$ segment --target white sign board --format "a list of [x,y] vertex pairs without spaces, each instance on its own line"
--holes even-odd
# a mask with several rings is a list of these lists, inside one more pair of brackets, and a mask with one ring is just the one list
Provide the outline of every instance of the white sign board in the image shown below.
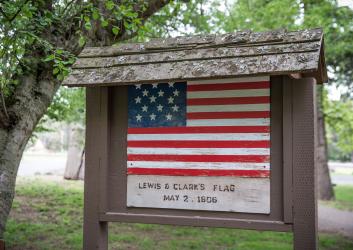
[[269,178],[263,178],[221,177],[204,177],[182,176],[130,175],[128,177],[127,207],[134,207],[166,208],[175,209],[205,210],[216,211],[223,211],[252,213],[270,213],[270,207]]
[[269,77],[257,77],[255,78],[246,78],[179,83],[144,84],[129,87],[127,151],[127,207],[142,207],[256,213],[270,213],[270,86]]

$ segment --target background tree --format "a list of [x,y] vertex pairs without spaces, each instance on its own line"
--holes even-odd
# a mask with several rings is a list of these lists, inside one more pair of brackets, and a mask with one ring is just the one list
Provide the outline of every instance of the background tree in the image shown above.
[[[261,31],[273,29],[280,29],[295,30],[307,28],[320,27],[324,28],[325,40],[325,53],[330,79],[329,85],[343,85],[347,87],[347,91],[346,96],[349,96],[353,87],[353,10],[346,7],[339,7],[336,0],[326,0],[318,1],[304,0],[300,1],[292,0],[238,0],[236,1],[213,1],[206,6],[196,2],[193,11],[198,10],[198,15],[192,14],[188,15],[184,15],[184,18],[176,20],[187,31],[194,33],[206,33],[210,30],[218,32],[231,32],[249,29],[255,31]],[[318,184],[319,198],[327,200],[334,197],[333,189],[331,183],[327,161],[328,160],[325,121],[325,113],[321,104],[325,94],[322,86],[318,86],[318,167],[318,172],[319,180]],[[221,6],[224,8],[216,8]]]
[[63,79],[69,72],[69,66],[75,61],[75,56],[79,54],[85,44],[93,46],[106,46],[132,37],[138,33],[145,20],[167,4],[169,0],[128,0],[116,1],[110,0],[104,1],[94,0],[90,1],[74,0],[35,0],[15,0],[0,2],[0,52],[1,56],[0,73],[0,238],[2,238],[6,222],[12,203],[17,172],[23,151],[39,120],[45,113]]
[[339,101],[335,100],[333,101],[326,98],[325,99],[324,105],[328,130],[328,136],[329,144],[335,151],[335,155],[330,156],[337,160],[348,160],[353,161],[353,104],[353,100],[349,99],[341,100]]
[[85,123],[85,88],[74,88],[60,87],[52,103],[49,107],[46,113],[40,121],[35,130],[35,132],[40,132],[41,130],[48,131],[46,127],[54,121],[58,121],[65,125],[66,143],[64,147],[67,151],[67,156],[64,177],[66,179],[73,179],[71,180],[83,179],[84,175],[84,161]]
[[[319,26],[324,28],[326,45],[325,49],[326,61],[330,75],[330,84],[339,85],[345,85],[350,89],[352,88],[353,76],[352,72],[353,62],[352,58],[353,52],[352,41],[353,43],[353,11],[347,7],[339,7],[337,1],[327,0],[319,2],[311,0],[302,0],[303,16],[304,14],[302,27],[311,27],[314,25]],[[327,121],[327,112],[325,112],[323,104],[326,92],[322,86],[318,86],[317,90],[318,108],[318,172],[319,198],[324,199],[330,199],[334,197],[333,189],[331,184],[327,162],[328,160],[328,148],[327,144],[325,120]]]
[[[290,30],[317,27],[323,27],[325,32],[326,54],[327,63],[330,74],[330,85],[346,85],[348,99],[352,84],[352,53],[353,49],[352,26],[352,10],[346,7],[339,7],[336,1],[324,0],[319,2],[315,1],[273,0],[274,1],[258,0],[219,1],[215,0],[206,2],[194,0],[186,5],[179,2],[174,2],[165,7],[156,15],[149,19],[144,28],[133,40],[143,41],[148,37],[162,37],[217,32],[221,33],[247,29],[258,31],[283,28]],[[327,148],[325,119],[330,119],[330,114],[324,111],[321,104],[326,92],[322,92],[323,88],[318,85],[318,129],[318,155],[319,197],[324,200],[333,198],[333,192],[327,162]],[[336,137],[343,133],[335,133]]]
[[[353,63],[352,48],[353,13],[351,9],[338,7],[337,2],[332,0],[312,1],[280,0],[239,0],[234,2],[193,0],[188,5],[177,1],[167,6],[168,0],[87,0],[48,0],[15,0],[0,2],[0,52],[2,61],[0,65],[0,239],[3,233],[7,216],[11,206],[18,166],[25,146],[39,120],[46,111],[60,85],[62,80],[69,72],[69,68],[85,44],[92,46],[102,46],[129,39],[140,41],[152,36],[164,36],[180,34],[219,32],[233,32],[237,30],[251,29],[257,31],[280,28],[292,30],[307,27],[323,26],[325,31],[326,55],[332,82],[344,85],[351,89]],[[49,109],[47,118],[68,114],[64,107],[59,105],[65,95],[65,90],[55,97],[59,102],[55,102]]]

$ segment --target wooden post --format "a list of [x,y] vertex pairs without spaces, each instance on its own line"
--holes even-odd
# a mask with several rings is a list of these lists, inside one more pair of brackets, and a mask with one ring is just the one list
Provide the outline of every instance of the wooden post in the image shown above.
[[5,250],[5,244],[4,240],[0,239],[0,250]]
[[85,166],[84,199],[84,218],[83,241],[83,249],[108,249],[108,229],[107,222],[103,222],[99,221],[99,212],[106,212],[106,191],[105,187],[106,183],[104,174],[107,170],[108,158],[108,134],[109,130],[108,117],[108,88],[102,87],[95,88],[87,88],[86,97],[86,105],[87,109],[86,120],[86,157]]
[[310,78],[298,80],[292,80],[293,110],[293,211],[294,216],[293,220],[294,244],[294,249],[299,250],[309,250],[318,248],[317,227],[317,211],[316,188],[316,169],[315,165],[316,157],[315,151],[316,133],[316,116],[315,93],[315,80]]

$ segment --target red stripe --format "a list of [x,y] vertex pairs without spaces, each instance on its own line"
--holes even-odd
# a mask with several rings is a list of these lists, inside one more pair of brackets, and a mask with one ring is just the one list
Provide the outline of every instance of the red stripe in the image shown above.
[[267,81],[262,81],[260,82],[251,82],[231,83],[221,83],[207,84],[191,85],[187,85],[187,91],[206,91],[227,90],[248,89],[260,89],[269,88],[271,84]]
[[270,148],[270,141],[262,140],[264,141],[128,141],[127,147],[146,147],[167,148]]
[[270,112],[268,111],[253,111],[249,112],[199,112],[187,113],[187,119],[218,119],[237,118],[269,118],[270,116]]
[[132,175],[154,175],[177,176],[227,176],[250,177],[270,177],[270,170],[220,170],[198,169],[171,169],[149,168],[128,168],[127,174]]
[[197,133],[265,133],[270,132],[270,126],[206,126],[204,127],[170,127],[148,128],[128,128],[128,134],[176,134]]
[[268,96],[260,96],[256,97],[238,97],[218,98],[195,98],[187,99],[187,105],[217,105],[238,104],[255,104],[270,103],[270,97]]
[[141,154],[128,154],[127,159],[129,161],[162,161],[185,162],[245,162],[262,163],[269,162],[269,155],[161,155],[155,154],[157,155]]

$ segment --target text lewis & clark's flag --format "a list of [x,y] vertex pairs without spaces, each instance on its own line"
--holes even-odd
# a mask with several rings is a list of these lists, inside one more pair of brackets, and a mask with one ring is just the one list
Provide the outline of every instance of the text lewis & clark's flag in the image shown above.
[[269,177],[270,173],[270,83],[268,77],[255,78],[241,78],[230,81],[210,81],[179,83],[142,84],[128,87],[128,124],[127,171],[128,175],[198,176],[226,176],[249,177]]

